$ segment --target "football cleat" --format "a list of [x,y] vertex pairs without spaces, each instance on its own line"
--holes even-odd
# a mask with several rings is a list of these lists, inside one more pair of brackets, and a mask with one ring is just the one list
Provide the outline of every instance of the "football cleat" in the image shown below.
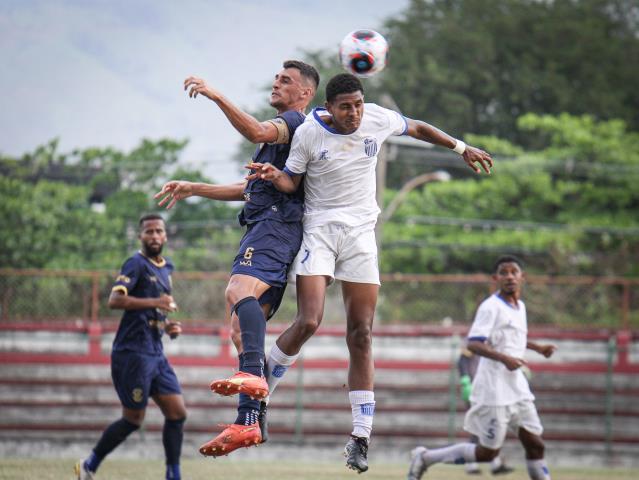
[[74,469],[75,474],[77,480],[94,480],[93,473],[86,469],[84,465],[84,461],[80,460],[75,464]]
[[266,402],[262,401],[260,403],[260,407],[258,415],[258,424],[260,429],[261,437],[261,443],[265,443],[268,439],[268,431],[267,410],[267,406]]
[[503,475],[508,474],[514,472],[514,468],[511,467],[504,464],[501,464],[500,466],[496,468],[491,470],[492,475]]
[[246,394],[254,400],[263,400],[269,393],[269,389],[265,378],[254,375],[244,372],[238,372],[229,378],[213,381],[210,385],[210,389],[214,392],[224,396],[229,396],[241,393]]
[[411,462],[409,467],[409,471],[407,476],[407,480],[420,480],[426,471],[428,467],[425,461],[424,456],[427,451],[426,447],[420,446],[411,451]]
[[357,471],[358,473],[362,473],[368,470],[367,456],[369,440],[361,437],[356,437],[351,435],[351,437],[347,443],[344,450],[344,455],[346,458],[346,466],[351,469]]
[[465,468],[466,474],[471,475],[481,475],[481,470],[476,462],[470,462],[472,463],[467,463],[465,464]]
[[257,422],[251,425],[241,425],[237,424],[227,425],[225,429],[216,437],[212,440],[202,445],[198,450],[202,455],[216,457],[227,455],[239,448],[252,446],[260,444],[262,440],[259,426]]

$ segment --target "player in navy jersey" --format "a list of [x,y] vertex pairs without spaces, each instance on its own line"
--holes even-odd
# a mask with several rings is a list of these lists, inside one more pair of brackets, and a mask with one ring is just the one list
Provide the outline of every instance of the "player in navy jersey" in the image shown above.
[[124,310],[113,344],[111,358],[111,370],[113,382],[123,408],[121,418],[107,427],[88,458],[78,463],[75,468],[78,480],[92,479],[102,460],[142,424],[149,397],[159,406],[165,418],[163,430],[163,442],[166,458],[166,479],[180,479],[180,459],[186,410],[178,379],[163,352],[162,336],[165,332],[173,339],[181,333],[180,323],[168,320],[167,314],[177,310],[177,306],[171,294],[171,283],[172,263],[161,255],[167,237],[163,218],[156,214],[148,214],[139,220],[141,249],[124,263],[113,287],[108,303],[110,308]]
[[[237,419],[215,438],[200,447],[200,453],[209,456],[225,455],[240,447],[255,445],[266,440],[266,404],[263,400],[268,394],[268,386],[264,377],[265,356],[264,351],[266,320],[275,313],[281,301],[286,284],[288,270],[299,249],[302,236],[303,192],[285,193],[278,191],[270,182],[254,179],[230,185],[216,185],[178,181],[167,182],[155,198],[162,198],[159,204],[170,208],[178,201],[193,195],[219,200],[244,200],[245,204],[239,216],[240,225],[247,227],[231,270],[231,276],[225,294],[233,319],[234,331],[233,340],[239,353],[239,372],[229,378],[213,381],[210,389],[221,395],[240,394]],[[295,60],[284,62],[282,70],[275,76],[269,103],[278,113],[274,119],[261,122],[240,109],[200,78],[188,77],[184,83],[191,97],[202,95],[216,103],[236,129],[251,142],[259,144],[252,158],[254,162],[267,162],[284,167],[294,132],[305,120],[304,111],[314,96],[319,82],[319,75],[313,66]]]

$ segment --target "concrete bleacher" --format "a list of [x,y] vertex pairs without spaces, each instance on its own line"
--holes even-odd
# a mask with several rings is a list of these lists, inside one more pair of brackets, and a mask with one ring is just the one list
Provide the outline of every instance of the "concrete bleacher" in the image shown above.
[[[51,364],[31,360],[27,363],[7,362],[0,371],[0,456],[54,455],[71,456],[83,455],[92,447],[104,427],[120,416],[120,405],[111,383],[108,363]],[[639,461],[635,455],[639,439],[639,376],[620,372],[608,377],[605,371],[533,371],[532,384],[544,426],[550,460],[556,464],[611,464],[638,467]],[[423,360],[438,359],[441,363],[419,368],[378,368],[376,374],[376,415],[371,455],[377,454],[379,458],[400,459],[415,444],[442,445],[465,436],[461,428],[465,406],[455,397],[456,405],[451,412],[450,401],[457,389],[450,389],[450,380],[456,381],[455,373],[446,362],[453,359],[458,344],[455,338],[398,338],[376,340],[378,358],[403,358],[410,349]],[[348,400],[347,373],[343,366],[330,366],[330,361],[344,359],[346,350],[341,337],[327,336],[312,339],[299,366],[290,371],[275,394],[269,411],[272,439],[257,455],[268,455],[293,446],[313,446],[333,453],[341,448],[350,430],[351,416]],[[168,349],[183,387],[189,415],[186,427],[184,455],[196,455],[196,447],[221,429],[218,425],[234,419],[235,398],[213,396],[207,386],[212,379],[228,375],[233,369],[229,366],[210,367],[179,362],[189,343],[200,345],[202,340],[185,335],[180,350],[172,343]],[[117,455],[161,456],[161,431],[163,420],[158,409],[154,405],[148,409],[144,429],[127,441],[127,448]],[[563,345],[563,359],[582,358],[586,361],[603,356],[601,345],[588,346],[593,355],[584,357],[584,345],[572,342]],[[524,461],[515,439],[509,438],[505,451],[516,460]],[[86,350],[72,337],[63,341],[70,353]],[[16,349],[15,337],[10,343],[5,339],[2,349]],[[48,348],[58,353],[65,348],[50,341]],[[329,366],[308,366],[319,359],[327,360]],[[108,336],[101,344],[108,350]]]

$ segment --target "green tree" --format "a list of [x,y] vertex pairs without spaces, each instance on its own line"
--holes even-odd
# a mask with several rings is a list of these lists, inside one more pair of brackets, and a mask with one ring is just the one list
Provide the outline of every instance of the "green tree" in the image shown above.
[[623,120],[633,129],[639,129],[639,94],[633,84],[639,75],[639,9],[635,0],[588,0],[566,1],[510,0],[412,0],[407,9],[398,16],[387,20],[385,30],[391,43],[390,65],[381,76],[383,88],[389,92],[409,117],[422,118],[458,135],[468,132],[496,135],[526,145],[527,136],[516,129],[516,118],[526,113],[557,114],[564,112],[578,115],[590,114],[599,119],[617,118]]
[[[575,273],[636,275],[639,256],[639,191],[634,187],[639,179],[639,134],[627,131],[623,121],[615,120],[598,122],[589,116],[542,116],[529,114],[519,118],[521,132],[532,137],[535,143],[546,142],[540,150],[522,152],[513,157],[498,159],[492,176],[429,185],[421,191],[414,191],[397,211],[391,222],[385,225],[381,268],[389,272],[444,272],[487,271],[495,254],[511,251],[529,259],[532,270],[547,273]],[[492,138],[475,136],[472,141],[480,146],[490,142],[512,152],[518,151],[515,147]],[[387,192],[387,201],[394,195]]]

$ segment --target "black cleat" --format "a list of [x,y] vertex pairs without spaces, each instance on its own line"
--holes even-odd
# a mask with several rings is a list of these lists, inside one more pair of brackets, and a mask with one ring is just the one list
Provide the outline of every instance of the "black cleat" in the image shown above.
[[267,406],[266,402],[262,401],[260,403],[260,407],[258,415],[258,422],[261,433],[261,439],[262,437],[261,443],[267,442],[268,438],[268,431],[267,410]]
[[514,472],[514,468],[508,466],[504,464],[501,465],[495,469],[491,470],[492,475],[503,475],[508,474]]
[[347,467],[360,473],[362,473],[368,470],[367,455],[369,442],[367,438],[357,437],[351,435],[351,437],[347,443],[344,450],[344,455],[346,458],[346,463]]

